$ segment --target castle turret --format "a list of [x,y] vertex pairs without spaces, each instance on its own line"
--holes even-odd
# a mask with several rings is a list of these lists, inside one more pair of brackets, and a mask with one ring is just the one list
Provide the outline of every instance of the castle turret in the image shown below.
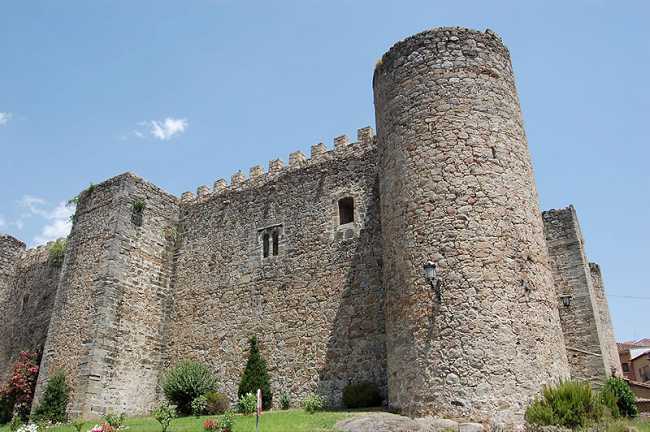
[[10,339],[13,323],[8,317],[9,300],[11,293],[11,287],[14,280],[16,268],[20,255],[25,249],[25,244],[11,236],[7,235],[0,235],[0,317],[3,317],[0,323],[0,382],[4,383],[10,372]]
[[[490,31],[482,32],[458,28],[440,28],[418,34],[395,44],[377,64],[373,81],[380,156],[380,195],[383,243],[383,280],[386,293],[386,334],[389,404],[405,413],[468,417],[502,423],[519,422],[526,405],[543,384],[569,375],[534,179],[509,54],[499,37]],[[438,272],[435,279],[426,277],[422,265],[432,260]]]

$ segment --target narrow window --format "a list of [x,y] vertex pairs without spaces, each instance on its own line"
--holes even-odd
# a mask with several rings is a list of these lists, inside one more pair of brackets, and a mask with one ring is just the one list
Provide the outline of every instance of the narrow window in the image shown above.
[[279,234],[277,230],[274,230],[272,234],[272,238],[273,256],[277,256],[279,252]]
[[269,234],[265,232],[263,235],[262,239],[263,241],[263,257],[266,258],[269,256]]
[[354,201],[352,197],[345,197],[338,200],[339,216],[339,224],[341,225],[353,222],[354,220]]
[[623,372],[629,372],[629,364],[627,363],[622,363],[622,368]]

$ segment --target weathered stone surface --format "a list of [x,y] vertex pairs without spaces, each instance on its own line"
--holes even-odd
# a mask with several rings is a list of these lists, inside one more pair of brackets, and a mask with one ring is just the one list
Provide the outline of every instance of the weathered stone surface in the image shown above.
[[415,420],[419,425],[422,432],[431,432],[454,431],[459,431],[459,423],[456,421],[448,419],[444,419],[427,416],[429,417],[416,418]]
[[607,335],[612,322],[606,323],[601,319],[596,291],[593,284],[592,275],[585,253],[583,240],[575,209],[571,206],[567,208],[550,210],[543,213],[546,239],[554,272],[555,284],[558,297],[570,296],[570,306],[563,306],[562,301],[558,301],[560,316],[572,377],[591,381],[596,387],[602,382],[603,378],[611,374],[611,366],[618,367],[608,359],[609,349]]
[[[324,395],[332,406],[340,406],[342,389],[351,382],[375,382],[390,405],[408,414],[430,414],[481,422],[506,431],[521,423],[524,408],[542,384],[567,375],[568,368],[556,295],[570,289],[578,299],[575,311],[561,316],[570,347],[597,354],[588,360],[572,358],[572,371],[579,377],[594,377],[606,368],[606,341],[613,337],[599,269],[588,268],[574,214],[545,213],[546,239],[543,230],[532,171],[508,51],[494,33],[447,27],[421,33],[396,44],[379,62],[374,79],[377,137],[370,128],[359,128],[357,144],[339,136],[330,152],[323,144],[312,145],[311,158],[293,151],[286,168],[280,158],[271,161],[267,172],[255,165],[248,178],[239,170],[230,181],[217,180],[212,191],[205,185],[179,199],[127,172],[82,193],[62,270],[48,268],[43,250],[25,251],[25,245],[9,236],[0,236],[0,360],[0,379],[18,349],[45,349],[36,394],[37,402],[49,374],[62,367],[72,387],[71,416],[97,417],[107,411],[145,414],[158,401],[161,371],[182,359],[193,358],[209,364],[233,401],[247,355],[247,338],[256,333],[268,365],[274,394],[287,391],[296,402],[313,390]],[[376,414],[372,419],[350,420],[359,427],[438,430],[447,421]],[[437,263],[442,300],[423,276],[422,264],[430,259]],[[142,214],[134,214],[135,201],[146,203]]]
[[3,384],[9,375],[12,362],[15,358],[14,344],[12,342],[12,337],[14,330],[14,320],[17,318],[15,314],[16,306],[16,294],[14,290],[14,283],[16,276],[16,268],[20,260],[20,256],[24,251],[26,247],[24,243],[8,235],[0,235],[0,317],[2,317],[2,321],[0,321],[0,379]]
[[589,263],[589,266],[594,293],[595,302],[598,310],[598,317],[602,334],[606,364],[611,374],[623,376],[623,372],[617,346],[612,322],[600,267],[597,263]]
[[[508,51],[494,33],[455,28],[440,28],[418,34],[395,44],[382,58],[376,68],[373,81],[380,156],[380,187],[386,305],[386,337],[389,404],[410,415],[434,414],[449,417],[465,417],[483,421],[495,416],[499,421],[520,422],[524,406],[539,391],[541,383],[550,383],[569,374],[530,158]],[[428,259],[437,262],[443,301],[439,303],[421,268]]]
[[[291,169],[279,170],[262,184],[224,192],[207,200],[182,205],[179,230],[181,234],[175,262],[175,305],[171,315],[165,358],[171,364],[188,357],[204,361],[213,367],[227,394],[234,400],[247,357],[248,338],[256,333],[270,370],[271,388],[275,395],[287,390],[293,400],[299,400],[309,393],[317,391],[326,397],[332,406],[340,406],[342,390],[347,383],[365,381],[376,383],[385,392],[385,355],[380,224],[378,209],[377,170],[375,146],[357,144],[341,146],[334,157],[305,161]],[[355,207],[354,223],[339,225],[338,199],[352,196]],[[263,256],[263,235],[278,232],[278,255]]]
[[[38,402],[46,378],[57,369],[66,370],[73,391],[69,410],[73,416],[96,417],[108,411],[147,414],[159,398],[158,386],[164,330],[172,300],[170,282],[175,235],[178,216],[178,199],[128,173],[106,181],[81,195],[74,226],[70,235],[63,269],[54,308],[57,312],[52,318],[44,351],[35,397]],[[133,223],[133,203],[139,199],[145,202],[141,226]]]
[[373,413],[365,415],[359,416],[337,422],[335,427],[339,430],[345,432],[416,432],[425,431],[420,426],[418,422],[410,418],[388,413]]
[[468,422],[466,423],[459,423],[458,428],[459,426],[459,432],[482,432],[484,431],[484,427],[482,424],[478,423],[472,423]]

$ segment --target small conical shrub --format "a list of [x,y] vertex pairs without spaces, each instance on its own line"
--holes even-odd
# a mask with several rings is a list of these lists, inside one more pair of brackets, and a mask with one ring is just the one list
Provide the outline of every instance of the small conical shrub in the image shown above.
[[272,396],[266,362],[261,355],[258,346],[257,339],[254,335],[250,340],[250,351],[248,360],[238,388],[238,397],[240,398],[248,393],[256,394],[258,388],[262,390],[262,401],[264,409],[269,409],[272,404]]
[[66,410],[69,400],[70,389],[66,381],[65,375],[63,371],[58,371],[48,380],[40,404],[34,411],[34,417],[39,421],[48,421],[54,423],[63,423],[67,422],[67,415]]

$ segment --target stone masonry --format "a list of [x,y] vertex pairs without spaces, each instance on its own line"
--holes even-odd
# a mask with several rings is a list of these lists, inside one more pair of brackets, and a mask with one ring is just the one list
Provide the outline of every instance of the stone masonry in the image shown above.
[[547,243],[554,269],[555,287],[559,297],[568,297],[570,304],[564,307],[564,302],[560,302],[559,311],[570,368],[572,376],[591,381],[597,387],[602,381],[603,377],[610,375],[612,370],[620,371],[620,362],[617,355],[612,360],[610,353],[617,353],[608,311],[599,312],[599,307],[607,307],[606,301],[598,300],[599,296],[604,298],[603,287],[599,269],[596,278],[598,286],[594,287],[592,271],[584,251],[584,243],[574,208],[572,206],[563,209],[546,211],[543,215]]
[[[508,52],[495,33],[445,28],[415,35],[394,45],[381,59],[374,74],[375,103],[381,164],[380,181],[386,300],[386,337],[389,402],[409,414],[429,415],[491,417],[498,422],[510,422],[541,385],[569,375],[533,174]],[[422,275],[422,264],[430,259],[438,264],[444,301],[437,302]]]
[[[234,174],[229,182],[222,179],[177,198],[128,172],[81,192],[62,267],[56,269],[47,259],[47,247],[31,250],[13,237],[0,236],[0,360],[0,378],[6,376],[18,351],[26,348],[43,352],[35,405],[51,373],[63,368],[72,388],[70,415],[92,418],[110,411],[146,415],[162,397],[159,385],[163,370],[187,357],[209,364],[233,403],[247,357],[248,337],[257,335],[268,366],[274,395],[287,391],[295,402],[311,392],[318,392],[338,407],[346,384],[367,381],[377,383],[389,407],[411,416],[434,415],[504,425],[520,424],[525,407],[543,385],[570,376],[598,383],[615,369],[613,330],[599,266],[588,263],[573,207],[541,213],[509,55],[497,34],[457,28],[440,28],[420,33],[394,45],[377,64],[373,81],[378,136],[370,127],[359,129],[355,143],[344,135],[334,138],[332,150],[321,143],[312,146],[310,158],[301,152],[290,153],[287,166],[279,159]],[[427,281],[422,266],[427,260],[435,262],[439,282]]]
[[60,273],[60,267],[49,262],[48,244],[34,249],[24,250],[25,244],[21,244],[19,249],[21,253],[17,257],[14,276],[11,284],[4,292],[6,296],[0,304],[2,310],[1,315],[5,321],[5,325],[0,328],[2,349],[1,353],[7,356],[0,360],[0,378],[4,383],[9,376],[11,367],[21,351],[41,351],[45,342],[54,304]]

